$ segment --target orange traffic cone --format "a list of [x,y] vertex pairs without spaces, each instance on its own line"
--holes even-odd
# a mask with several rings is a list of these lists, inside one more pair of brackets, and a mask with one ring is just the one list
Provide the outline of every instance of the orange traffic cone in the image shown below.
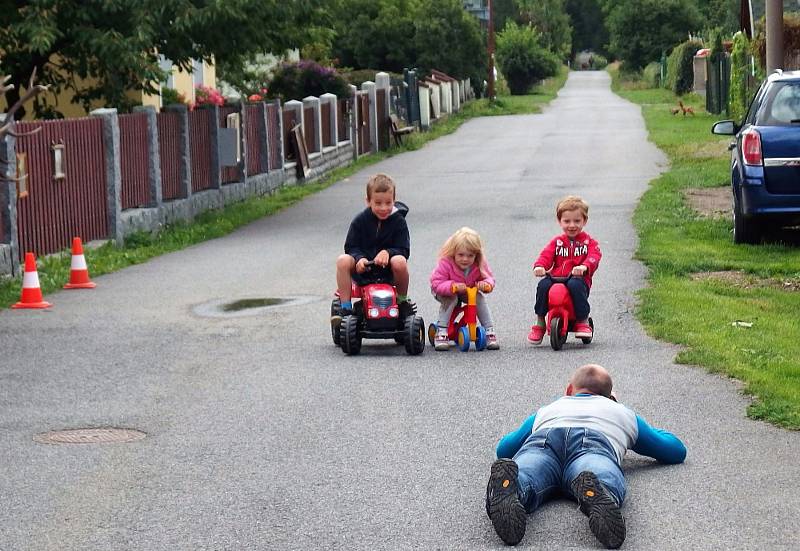
[[97,285],[90,281],[88,270],[83,251],[81,239],[78,237],[73,238],[72,250],[70,279],[68,283],[64,285],[64,289],[70,289],[93,288]]
[[20,301],[12,306],[13,309],[38,309],[51,307],[50,303],[43,301],[42,293],[40,287],[35,257],[33,253],[27,252],[25,258],[25,265],[22,288]]

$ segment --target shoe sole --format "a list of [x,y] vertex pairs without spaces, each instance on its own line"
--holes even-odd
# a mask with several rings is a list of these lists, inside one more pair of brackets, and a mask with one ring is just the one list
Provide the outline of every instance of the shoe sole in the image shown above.
[[450,346],[449,344],[445,345],[434,345],[434,349],[437,351],[445,351],[449,350]]
[[594,334],[590,333],[579,333],[577,332],[573,335],[577,338],[592,338]]
[[529,338],[527,339],[529,343],[535,345],[539,345],[543,342],[543,338],[537,341],[536,341]]
[[494,462],[491,468],[490,478],[487,486],[486,505],[487,513],[498,536],[508,545],[515,545],[521,541],[524,536],[526,528],[527,514],[519,499],[517,478],[518,472],[518,466],[513,460],[502,459]]
[[585,470],[575,478],[571,485],[574,494],[580,505],[580,510],[588,517],[590,529],[597,539],[608,549],[616,549],[620,547],[626,538],[626,530],[624,518],[619,507],[599,481],[594,473]]

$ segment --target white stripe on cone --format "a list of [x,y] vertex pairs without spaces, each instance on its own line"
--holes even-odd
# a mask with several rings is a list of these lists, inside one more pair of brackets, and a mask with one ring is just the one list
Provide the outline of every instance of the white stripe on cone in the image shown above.
[[38,275],[38,271],[34,271],[30,272],[24,272],[22,288],[38,288],[40,287]]
[[71,262],[71,270],[87,270],[88,268],[86,263],[84,253],[79,255],[72,255]]

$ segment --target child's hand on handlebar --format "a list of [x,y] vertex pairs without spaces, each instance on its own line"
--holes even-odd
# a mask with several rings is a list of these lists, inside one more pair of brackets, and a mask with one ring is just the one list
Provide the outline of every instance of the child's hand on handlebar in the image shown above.
[[492,285],[486,281],[481,281],[477,283],[477,287],[479,291],[486,294],[490,293],[493,289]]
[[534,276],[539,277],[543,277],[546,275],[546,271],[544,267],[539,266],[535,266],[533,270],[533,272]]
[[575,276],[583,276],[586,272],[588,270],[587,266],[583,265],[578,265],[573,268],[571,273]]
[[452,289],[454,294],[458,294],[465,293],[467,288],[467,286],[463,283],[455,283],[455,281],[452,285]]
[[365,272],[367,268],[366,268],[369,261],[365,258],[362,258],[357,261],[355,268],[357,273],[361,274]]
[[381,250],[375,257],[373,260],[376,265],[380,267],[386,267],[389,262],[389,253],[385,250]]

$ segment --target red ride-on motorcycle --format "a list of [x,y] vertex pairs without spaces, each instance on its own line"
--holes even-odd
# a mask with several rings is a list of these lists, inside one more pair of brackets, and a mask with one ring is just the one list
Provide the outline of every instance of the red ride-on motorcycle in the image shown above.
[[[338,327],[332,322],[331,326],[332,338],[335,345],[340,346],[347,355],[355,355],[361,352],[362,339],[393,339],[399,344],[404,344],[407,354],[414,355],[422,353],[425,345],[425,326],[423,318],[414,313],[403,319],[400,315],[396,290],[389,278],[381,276],[370,276],[369,268],[375,265],[371,261],[366,264],[368,271],[361,275],[362,285],[353,282],[351,299],[353,306],[353,314],[343,317]],[[331,305],[331,315],[336,316],[341,314],[341,303],[337,291]]]
[[[546,326],[550,339],[551,347],[555,350],[560,350],[566,341],[569,332],[574,332],[575,314],[572,299],[568,289],[566,283],[572,276],[558,277],[546,275],[553,283],[548,292],[548,312],[546,318]],[[592,337],[581,337],[582,343],[587,344],[592,342]],[[589,316],[588,323],[594,332],[593,320]]]

